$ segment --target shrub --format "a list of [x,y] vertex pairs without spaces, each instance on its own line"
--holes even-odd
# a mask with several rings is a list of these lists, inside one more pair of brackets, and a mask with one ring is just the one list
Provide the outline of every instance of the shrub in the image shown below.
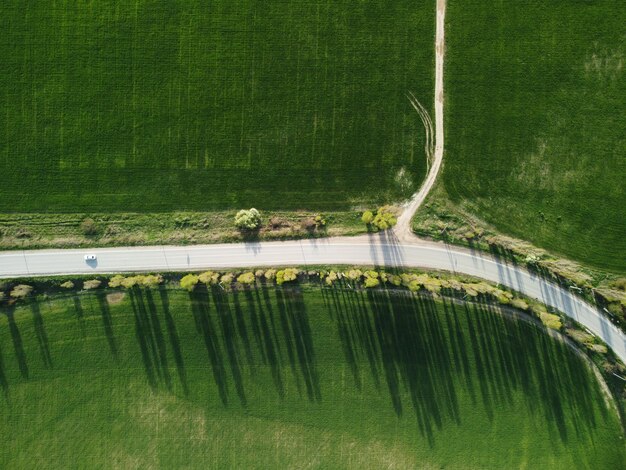
[[225,273],[227,274],[223,274],[220,279],[220,284],[228,286],[229,285],[233,282],[234,277],[232,273]]
[[241,210],[236,214],[235,219],[235,225],[238,229],[248,231],[253,231],[259,229],[261,225],[262,220],[259,211],[254,208],[247,210]]
[[180,279],[180,287],[190,292],[193,291],[194,287],[195,287],[199,280],[198,276],[193,274],[189,274]]
[[98,228],[95,222],[92,218],[86,218],[81,222],[80,227],[81,231],[84,235],[88,236],[92,236],[97,234],[98,230]]
[[278,272],[274,269],[268,269],[265,273],[265,278],[268,280],[272,280],[276,278],[276,273]]
[[250,285],[255,283],[255,277],[254,273],[250,272],[247,272],[242,274],[237,277],[237,281],[241,284]]
[[380,230],[386,230],[391,228],[396,225],[397,221],[396,215],[396,211],[393,207],[389,206],[383,206],[377,210],[377,212],[372,222],[375,227]]
[[286,282],[291,282],[297,279],[297,276],[299,272],[296,268],[287,268],[276,273],[276,282],[279,286]]
[[116,288],[121,286],[124,279],[124,276],[120,275],[116,275],[110,279],[108,283],[108,286],[112,288]]
[[361,218],[362,222],[366,224],[367,225],[371,224],[374,219],[374,214],[370,211],[368,210],[363,213]]
[[70,280],[69,280],[60,284],[60,287],[66,289],[73,289],[74,287],[74,283]]
[[96,279],[97,280],[89,280],[84,282],[83,285],[83,289],[85,290],[89,290],[96,289],[101,285],[101,281]]
[[201,273],[198,277],[200,282],[207,285],[214,285],[218,283],[219,281],[219,273],[216,273],[212,271],[208,271]]
[[10,296],[16,299],[22,299],[28,297],[32,292],[33,291],[33,287],[29,285],[24,284],[20,284],[20,285],[15,286],[11,292],[10,291]]
[[144,287],[151,288],[155,287],[162,283],[163,279],[161,275],[145,275],[147,276],[142,276],[141,283]]

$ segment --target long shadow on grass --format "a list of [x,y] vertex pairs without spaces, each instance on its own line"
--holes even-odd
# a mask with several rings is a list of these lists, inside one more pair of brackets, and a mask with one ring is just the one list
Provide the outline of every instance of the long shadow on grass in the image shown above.
[[5,397],[5,399],[8,399],[8,383],[5,372],[4,367],[4,362],[2,348],[0,343],[0,388],[2,388],[3,394]]
[[515,406],[521,398],[529,413],[542,415],[549,424],[555,441],[568,441],[568,431],[587,437],[597,425],[598,417],[608,418],[599,389],[580,360],[567,345],[548,336],[542,326],[516,317],[506,317],[490,304],[460,303],[444,300],[441,314],[432,297],[380,290],[363,292],[344,288],[340,282],[323,292],[326,304],[338,328],[338,335],[357,388],[361,387],[364,372],[360,366],[367,364],[367,369],[374,379],[380,374],[389,392],[392,407],[399,416],[405,413],[407,401],[414,413],[421,432],[433,446],[436,433],[447,421],[462,425],[462,414],[458,398],[460,394],[469,395],[471,401],[492,421],[498,408]]
[[181,350],[179,336],[173,319],[171,315],[169,304],[169,297],[167,289],[162,285],[160,285],[159,292],[167,330],[174,356],[177,371],[185,396],[187,396],[189,392],[185,367]]
[[220,346],[217,341],[218,337],[209,312],[209,301],[206,288],[205,286],[197,286],[199,287],[189,294],[192,306],[192,310],[197,331],[201,334],[204,341],[210,363],[211,363],[214,380],[218,388],[220,398],[224,406],[228,405],[228,388],[225,368]]
[[31,302],[30,306],[33,317],[34,328],[36,337],[42,358],[42,362],[46,368],[52,368],[53,366],[52,359],[49,347],[49,341],[41,313],[40,308],[40,304],[37,302]]
[[[228,296],[221,286],[215,285],[211,287],[211,294],[216,310],[221,331],[236,392],[242,406],[247,406],[247,400],[244,388],[239,353],[237,329],[231,310]],[[211,320],[209,310],[209,301],[208,292],[206,286],[202,285],[196,289],[195,293],[196,297],[201,299],[202,304],[207,306],[203,313],[206,317],[207,324],[211,326]]]
[[29,377],[29,370],[25,352],[23,346],[22,338],[14,317],[15,307],[13,306],[7,306],[6,313],[10,332],[20,372],[23,378],[28,379]]
[[[112,322],[112,318],[109,305],[107,300],[105,291],[100,290],[96,292],[96,296],[99,307],[100,308],[101,316],[105,333],[110,350],[114,358],[117,359],[118,353],[116,341],[114,335]],[[81,314],[82,316],[82,309]]]
[[73,305],[74,303],[74,308],[81,332],[82,337],[84,338],[86,334],[84,316],[84,311],[81,300],[79,295],[72,295]]
[[294,362],[297,360],[309,400],[314,401],[321,401],[321,392],[318,372],[317,371],[316,358],[308,315],[304,301],[302,291],[299,286],[290,287],[276,287],[276,296],[279,312],[283,319],[285,339],[293,344],[293,349],[295,353]]
[[172,391],[172,382],[168,364],[166,344],[154,299],[154,293],[149,289],[143,290],[136,286],[129,290],[135,323],[136,334],[149,384],[155,391],[162,382],[168,390]]

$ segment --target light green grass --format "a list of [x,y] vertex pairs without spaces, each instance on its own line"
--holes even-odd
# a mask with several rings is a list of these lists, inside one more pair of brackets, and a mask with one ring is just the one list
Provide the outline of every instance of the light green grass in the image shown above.
[[[118,0],[43,3],[6,0],[0,7],[0,148],[0,212],[72,212],[91,211],[156,212],[175,210],[215,210],[254,206],[264,209],[345,209],[355,204],[404,197],[417,187],[425,172],[424,131],[406,96],[410,90],[429,107],[433,96],[434,2],[425,0],[373,1],[292,2],[220,1]],[[406,178],[396,182],[397,173],[404,168]]]
[[87,295],[59,300],[45,300],[0,316],[0,347],[4,397],[0,397],[0,431],[5,438],[0,453],[0,467],[58,468],[69,465],[135,468],[219,467],[254,468],[298,467],[399,468],[619,468],[625,457],[618,418],[607,406],[593,376],[577,355],[533,325],[480,308],[443,304],[402,294],[390,296],[338,290],[296,289],[257,291],[224,294],[218,286],[217,291],[194,293],[192,305],[186,292],[168,291],[166,303],[159,291],[134,293],[135,314],[128,293],[122,300]]
[[626,121],[623,117],[626,88],[624,70],[626,9],[615,0],[575,1],[570,0],[487,2],[480,0],[450,0],[448,6],[446,32],[446,150],[443,180],[452,200],[505,232],[593,266],[615,271],[626,271],[626,192],[623,187],[626,176]]

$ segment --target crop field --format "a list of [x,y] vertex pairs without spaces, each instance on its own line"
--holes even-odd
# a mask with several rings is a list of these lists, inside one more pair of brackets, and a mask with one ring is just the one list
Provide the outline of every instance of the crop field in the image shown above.
[[581,1],[557,0],[547,2],[539,0],[496,2],[476,0],[450,0],[447,14],[446,37],[446,147],[444,181],[447,192],[453,199],[502,230],[556,252],[597,267],[622,272],[626,269],[626,192],[623,187],[626,176],[626,120],[623,113],[626,94],[624,70],[626,9],[614,0]]
[[427,0],[372,1],[266,2],[231,0],[173,2],[169,0],[109,0],[93,2],[28,2],[5,0],[0,7],[0,133],[0,212],[32,212],[213,210],[255,206],[264,209],[346,209],[352,205],[409,196],[425,173],[424,130],[406,95],[411,91],[430,109],[433,100],[434,48],[434,2]]
[[134,289],[121,293],[102,292],[43,300],[4,311],[0,318],[0,468],[62,468],[70,465],[109,468],[274,468],[333,467],[362,468],[621,468],[626,458],[618,417],[607,404],[591,371],[567,345],[548,336],[540,327],[486,306],[443,303],[423,296],[310,287],[225,291],[218,287],[193,292]]

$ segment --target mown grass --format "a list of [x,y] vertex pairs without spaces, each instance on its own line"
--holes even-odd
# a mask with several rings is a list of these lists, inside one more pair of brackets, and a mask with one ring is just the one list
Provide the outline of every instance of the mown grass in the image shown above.
[[453,200],[503,231],[595,267],[622,272],[626,269],[626,193],[623,188],[626,171],[625,145],[626,125],[622,113],[626,91],[623,65],[625,49],[623,25],[626,21],[626,10],[613,0],[600,0],[592,2],[561,0],[551,1],[497,2],[451,0],[449,4],[446,35],[446,164],[443,177],[446,189]]
[[218,288],[193,292],[135,290],[107,297],[106,292],[47,300],[5,311],[0,317],[0,430],[5,437],[0,453],[0,466],[56,468],[70,464],[109,467],[325,467],[378,468],[382,467],[547,468],[620,468],[625,458],[619,423],[587,367],[569,347],[549,337],[536,325],[500,314],[491,307],[436,303],[426,297],[306,287],[248,290],[228,294]]
[[425,172],[424,131],[406,96],[411,91],[428,107],[432,103],[434,4],[427,0],[355,3],[350,1],[315,3],[307,1],[262,3],[246,0],[199,1],[127,0],[49,4],[6,0],[0,8],[0,89],[0,174],[0,212],[60,212],[93,211],[156,212],[175,210],[217,210],[254,206],[263,209],[346,209],[354,204],[404,197],[414,190]]

